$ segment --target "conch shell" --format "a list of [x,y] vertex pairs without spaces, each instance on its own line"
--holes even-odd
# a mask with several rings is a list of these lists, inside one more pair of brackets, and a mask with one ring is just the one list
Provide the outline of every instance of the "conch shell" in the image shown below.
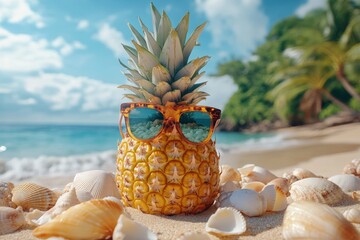
[[156,234],[151,231],[145,226],[141,224],[136,222],[128,217],[124,214],[122,214],[119,218],[112,237],[113,240],[133,239],[150,240],[156,240],[157,238]]
[[14,186],[12,183],[8,182],[0,182],[0,206],[2,206],[16,208],[16,204],[15,204],[11,201],[12,197],[12,193],[11,192],[14,187]]
[[75,187],[78,198],[80,202],[89,200],[87,196],[83,199],[84,193],[90,193],[92,199],[101,199],[108,196],[112,196],[121,199],[120,194],[115,182],[115,178],[112,173],[101,170],[93,170],[89,171],[83,172],[76,174],[73,182],[73,186]]
[[33,183],[25,183],[17,185],[13,188],[12,193],[12,200],[17,206],[21,206],[25,212],[32,208],[42,210],[40,211],[45,211],[51,208],[55,205],[57,198],[57,194],[45,187],[43,187]]
[[22,212],[21,208],[13,209],[15,208],[5,207],[0,207],[0,235],[1,235],[13,232],[23,226],[26,222]]
[[289,205],[284,216],[282,233],[285,240],[300,239],[334,240],[357,240],[360,238],[359,234],[353,225],[343,217],[343,215],[327,205],[308,201],[297,201]]
[[67,239],[87,240],[104,239],[111,238],[118,219],[123,212],[123,207],[117,202],[112,200],[94,199],[74,206],[70,208],[47,223],[33,230],[33,234],[35,237],[44,239],[52,237],[61,237]]
[[206,224],[205,230],[210,233],[216,235],[224,236],[235,235],[239,235],[245,232],[246,230],[246,223],[245,219],[241,213],[233,208],[220,208],[212,215],[211,215]]
[[268,170],[262,167],[254,165],[255,164],[249,164],[242,167],[243,168],[238,168],[238,170],[240,173],[242,180],[242,182],[248,182],[259,181],[265,184],[266,184],[277,177],[272,173]]

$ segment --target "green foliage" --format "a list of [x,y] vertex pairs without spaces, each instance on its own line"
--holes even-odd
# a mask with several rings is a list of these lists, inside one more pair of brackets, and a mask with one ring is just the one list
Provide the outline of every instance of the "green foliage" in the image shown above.
[[336,105],[332,104],[331,104],[326,107],[320,112],[319,117],[321,120],[331,116],[341,111],[341,108]]

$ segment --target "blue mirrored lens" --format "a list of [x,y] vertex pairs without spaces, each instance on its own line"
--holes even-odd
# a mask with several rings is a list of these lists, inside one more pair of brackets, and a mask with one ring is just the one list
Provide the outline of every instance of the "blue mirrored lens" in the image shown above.
[[150,139],[155,137],[161,130],[163,124],[164,118],[162,114],[162,113],[157,110],[148,108],[138,108],[131,110],[129,114],[129,125],[131,132],[136,138],[144,140]]
[[211,121],[209,114],[207,113],[197,111],[194,111],[190,112],[186,112],[180,115],[180,127],[184,136],[190,141],[192,142],[196,142],[197,143],[202,142],[206,139],[209,134],[210,131]]

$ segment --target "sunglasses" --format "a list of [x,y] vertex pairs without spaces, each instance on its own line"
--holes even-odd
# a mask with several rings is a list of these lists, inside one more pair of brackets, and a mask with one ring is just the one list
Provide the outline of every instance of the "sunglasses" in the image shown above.
[[173,106],[165,106],[148,103],[123,103],[121,106],[120,131],[123,138],[124,138],[124,134],[122,131],[122,118],[125,118],[126,129],[128,134],[134,139],[142,141],[150,141],[157,137],[163,130],[172,130],[174,125],[178,132],[188,141],[192,143],[205,143],[209,141],[215,129],[220,122],[221,110],[212,107],[200,106],[179,105]]

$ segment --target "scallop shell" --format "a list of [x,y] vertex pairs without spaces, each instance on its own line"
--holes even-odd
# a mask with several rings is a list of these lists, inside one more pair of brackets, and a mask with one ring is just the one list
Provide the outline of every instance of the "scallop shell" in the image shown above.
[[60,196],[56,203],[54,207],[49,210],[38,219],[33,222],[38,225],[42,225],[46,223],[71,207],[80,203],[78,199],[77,200],[76,192],[74,187],[72,187],[69,191]]
[[112,173],[101,170],[94,170],[78,173],[75,177],[73,183],[74,187],[75,187],[78,198],[81,202],[89,200],[85,197],[83,200],[82,195],[79,191],[91,193],[92,199],[101,199],[108,196],[112,196],[120,199],[120,194],[115,182],[115,178]]
[[272,173],[268,170],[264,168],[257,166],[253,164],[249,164],[242,167],[243,168],[238,168],[238,172],[239,171],[243,182],[248,182],[259,181],[264,183],[265,184],[266,184],[277,177]]
[[314,173],[306,169],[300,168],[296,168],[291,171],[292,172],[286,173],[284,173],[283,176],[284,178],[288,179],[289,183],[289,184],[293,184],[292,183],[302,179],[314,177],[317,177]]
[[12,193],[11,192],[14,187],[14,186],[12,183],[8,182],[0,182],[0,206],[2,206],[16,208],[16,204],[11,201],[12,197]]
[[81,203],[70,208],[47,223],[33,230],[33,235],[38,238],[61,237],[67,239],[87,240],[98,239],[104,239],[111,238],[112,234],[117,222],[118,217],[123,213],[123,207],[115,201],[100,199],[95,199]]
[[13,209],[15,208],[5,207],[0,207],[0,235],[1,235],[13,232],[23,226],[26,222],[22,212],[21,208]]
[[229,200],[231,206],[240,211],[248,216],[259,216],[265,213],[267,209],[267,202],[264,196],[253,190],[247,189],[241,189],[235,191],[231,193]]
[[341,175],[336,175],[329,178],[327,179],[330,181],[334,183],[340,187],[344,192],[349,192],[356,191],[360,190],[360,178],[350,174],[339,174]]
[[182,234],[178,237],[175,239],[180,240],[211,240],[210,236],[207,233],[199,231],[193,231],[191,232],[187,232]]
[[253,190],[257,192],[259,192],[264,188],[265,184],[261,182],[257,181],[252,182],[244,183],[243,182],[242,189],[249,189]]
[[331,205],[339,202],[344,198],[344,194],[340,187],[332,182],[322,178],[307,178],[298,181],[292,184],[290,188],[290,194],[291,198],[295,201],[304,200],[312,201]]
[[17,205],[22,207],[27,212],[30,208],[38,209],[42,211],[46,211],[55,205],[57,198],[57,194],[45,187],[43,187],[33,183],[24,183],[22,184],[16,185],[12,191],[12,201]]
[[238,182],[241,180],[241,176],[239,172],[235,169],[228,165],[222,165],[221,168],[220,181],[220,185],[222,185],[228,182],[234,181]]
[[224,236],[235,235],[239,235],[245,232],[246,230],[246,222],[244,216],[238,211],[233,208],[220,208],[212,215],[211,215],[206,224],[205,229],[207,232],[216,235]]
[[136,222],[123,214],[118,218],[117,224],[114,230],[112,239],[114,240],[133,239],[150,240],[154,240],[158,239],[156,235],[156,234],[151,231],[145,226],[141,224]]
[[353,159],[351,162],[346,165],[345,166],[343,172],[346,174],[350,174],[354,175],[358,177],[360,177],[360,159]]
[[354,208],[346,210],[343,214],[344,216],[348,221],[353,223],[360,224],[360,209],[357,209]]
[[352,240],[359,239],[360,236],[352,224],[345,219],[342,215],[334,209],[324,204],[306,201],[297,201],[299,202],[294,202],[288,206],[284,216],[282,233],[285,240],[296,239],[306,239],[329,240]]
[[283,211],[287,206],[287,198],[286,193],[283,192],[280,187],[278,187],[275,185],[269,184],[271,185],[266,185],[260,193],[266,200],[267,205],[266,210],[269,211],[275,212],[279,211]]
[[238,189],[241,189],[241,184],[238,182],[234,181],[231,181],[227,182],[221,186],[220,187],[220,192],[229,192],[234,191]]

